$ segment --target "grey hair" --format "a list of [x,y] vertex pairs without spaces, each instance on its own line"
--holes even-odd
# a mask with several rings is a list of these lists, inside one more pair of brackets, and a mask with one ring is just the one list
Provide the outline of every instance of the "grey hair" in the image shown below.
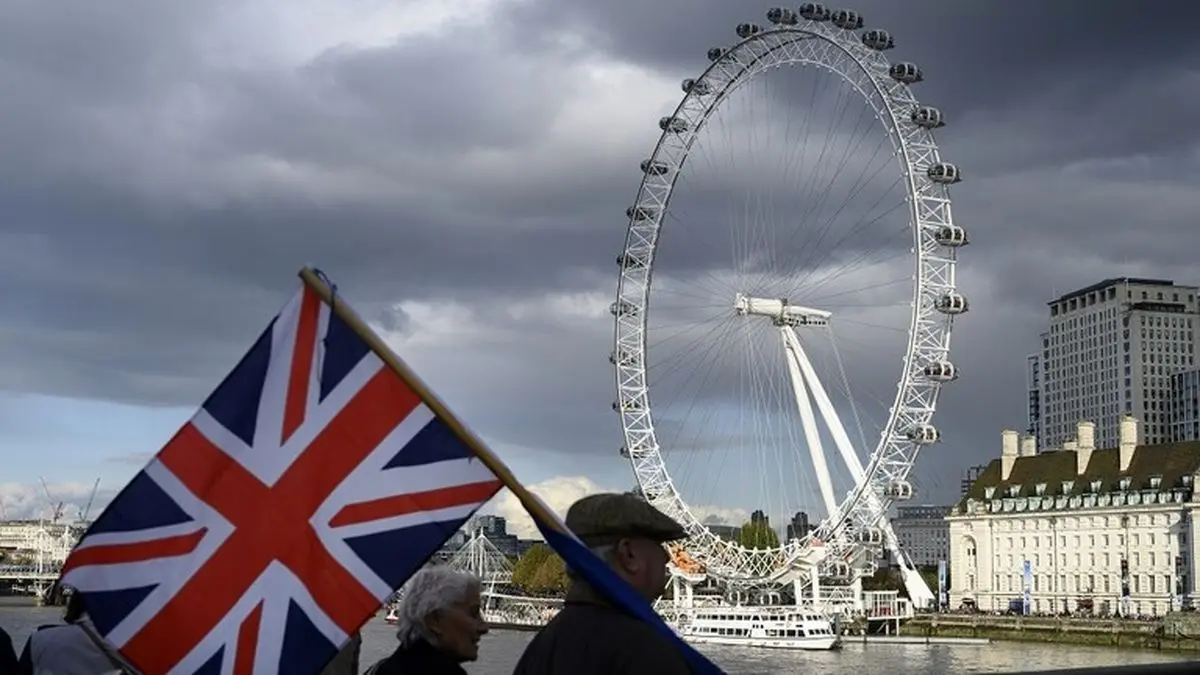
[[398,626],[397,637],[402,645],[410,645],[420,640],[436,645],[436,637],[429,632],[425,622],[429,616],[464,600],[470,592],[480,587],[480,580],[472,574],[441,565],[437,565],[419,570],[403,588],[403,594],[398,611]]
[[[607,565],[611,566],[615,560],[616,549],[615,544],[607,544],[588,547],[588,550],[599,558]],[[571,567],[567,566],[566,571],[568,578],[575,580],[580,578],[578,574]]]

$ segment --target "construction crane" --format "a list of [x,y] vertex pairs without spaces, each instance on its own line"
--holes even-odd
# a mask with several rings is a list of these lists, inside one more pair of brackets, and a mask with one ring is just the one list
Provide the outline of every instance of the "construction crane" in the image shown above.
[[93,505],[101,479],[98,476],[95,481],[86,505],[78,514],[78,522],[86,525],[88,516]]
[[51,494],[46,481],[44,477],[40,477],[40,482],[47,500],[47,504],[50,508],[52,516],[50,520],[51,523],[57,523],[62,517],[65,504],[62,501],[56,502]]

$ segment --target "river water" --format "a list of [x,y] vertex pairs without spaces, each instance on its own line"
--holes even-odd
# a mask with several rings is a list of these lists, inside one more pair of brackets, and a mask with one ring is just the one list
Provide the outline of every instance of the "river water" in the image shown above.
[[[824,675],[864,675],[874,673],[911,675],[973,673],[995,673],[1136,664],[1184,660],[1181,656],[1166,652],[1120,650],[1107,648],[1021,643],[995,643],[988,645],[938,645],[852,644],[837,652],[792,652],[702,645],[702,651],[727,672],[740,675],[782,675],[794,673],[820,673]],[[485,636],[480,648],[481,661],[468,665],[467,670],[474,675],[509,675],[533,633],[495,631]],[[0,626],[10,633],[19,652],[30,632],[40,625],[57,623],[62,609],[0,606]],[[363,628],[362,669],[391,653],[395,646],[394,629],[377,617]]]

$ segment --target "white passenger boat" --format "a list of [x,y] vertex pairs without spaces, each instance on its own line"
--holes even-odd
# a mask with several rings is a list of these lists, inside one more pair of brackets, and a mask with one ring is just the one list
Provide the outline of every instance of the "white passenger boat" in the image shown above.
[[799,608],[787,607],[715,605],[682,610],[668,618],[675,629],[686,641],[693,643],[731,645],[770,648],[808,650],[831,650],[840,646],[840,640],[832,622],[823,616]]
[[777,593],[760,596],[767,601],[762,604],[744,604],[727,600],[700,587],[706,580],[705,568],[678,545],[670,548],[671,600],[663,599],[656,602],[656,610],[684,640],[691,643],[733,645],[767,648],[808,650],[830,650],[841,646],[838,631],[831,620],[810,607],[777,604],[780,599]]

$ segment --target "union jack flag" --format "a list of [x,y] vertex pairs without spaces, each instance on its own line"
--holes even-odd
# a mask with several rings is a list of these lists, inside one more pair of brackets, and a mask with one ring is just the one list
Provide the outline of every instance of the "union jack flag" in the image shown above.
[[147,675],[174,673],[318,673],[342,645],[501,485],[498,479],[424,402],[315,291],[304,285],[199,410],[125,488],[94,523],[66,562],[62,583],[82,593],[94,626],[136,667]]

